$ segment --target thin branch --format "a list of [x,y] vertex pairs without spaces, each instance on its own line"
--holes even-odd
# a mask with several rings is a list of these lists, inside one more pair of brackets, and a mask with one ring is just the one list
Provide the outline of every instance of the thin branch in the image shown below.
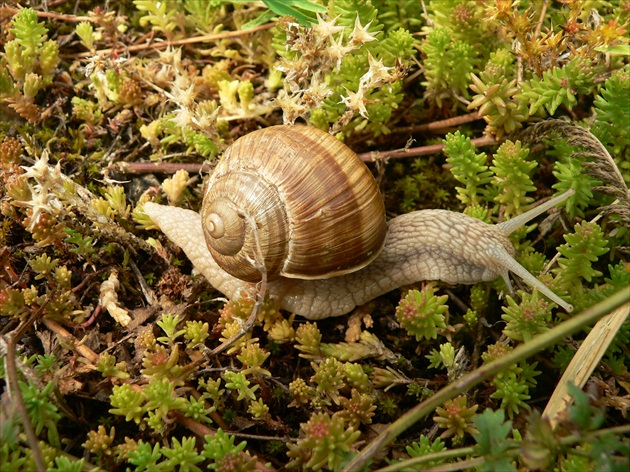
[[245,30],[231,31],[215,34],[211,34],[182,39],[181,40],[158,42],[150,42],[142,44],[127,46],[121,46],[113,48],[108,48],[94,51],[64,55],[59,56],[66,59],[72,59],[87,58],[96,55],[105,55],[113,53],[126,53],[140,51],[149,49],[158,50],[162,50],[169,47],[216,41],[223,39],[233,38],[237,38],[268,29],[274,26],[274,23],[269,23],[251,29]]
[[135,276],[148,303],[153,307],[157,306],[159,302],[158,298],[155,293],[147,283],[140,270],[134,262],[134,261],[130,259],[129,264]]
[[[185,170],[190,173],[208,172],[212,168],[209,164],[149,162],[120,162],[115,165],[118,171],[127,174],[145,174],[150,173],[173,174],[179,170]],[[399,150],[385,151],[374,151],[358,154],[358,157],[365,162],[370,162],[388,159],[393,159],[414,157],[418,157],[440,153],[445,146],[442,144],[437,144]],[[496,140],[490,136],[485,136],[472,139],[471,142],[477,147],[484,147],[498,144]]]
[[35,431],[29,417],[27,409],[22,396],[17,377],[16,358],[16,347],[18,342],[33,324],[42,314],[44,308],[50,299],[47,299],[29,318],[21,323],[7,343],[6,362],[6,376],[10,394],[11,397],[16,404],[28,442],[32,452],[32,456],[38,471],[45,471],[46,468]]
[[[63,14],[51,12],[36,11],[38,18],[43,18],[65,22],[80,23],[78,22],[93,21],[89,16],[79,16],[75,15]],[[15,8],[6,6],[2,6],[0,9],[0,14],[9,14],[14,15],[19,13],[23,8]]]
[[392,133],[401,134],[410,133],[408,134],[430,131],[430,132],[442,130],[446,128],[450,128],[455,127],[482,119],[476,111],[471,113],[443,120],[436,121],[429,123],[413,126],[400,127],[391,129]]
[[[421,456],[405,460],[377,470],[377,472],[395,472],[401,470],[410,470],[411,467],[415,467],[420,470],[419,466],[434,461],[442,461],[455,458],[464,457],[474,453],[474,448],[470,446],[468,447],[464,447],[452,449],[449,449],[438,452],[424,454]],[[454,462],[449,465],[454,465],[463,464],[463,462]]]
[[98,364],[99,355],[75,338],[73,335],[57,322],[47,318],[43,318],[43,322],[49,330],[58,335],[63,341],[72,345],[80,355],[90,361],[94,365]]
[[534,39],[539,37],[542,26],[546,13],[548,6],[548,0],[544,0],[538,22],[537,23],[534,35]]
[[[379,152],[381,151],[362,153],[358,155],[360,159],[366,162],[375,161],[386,159],[392,159],[412,157],[418,157],[427,155],[438,154],[444,149],[445,145],[443,144],[438,144],[434,145],[422,146],[421,147],[398,150]],[[483,147],[498,144],[496,140],[492,136],[484,135],[483,137],[472,139],[471,142],[477,147]]]
[[122,173],[129,174],[146,174],[150,173],[173,174],[180,170],[184,170],[191,174],[210,171],[211,167],[209,164],[185,163],[151,162],[119,162],[113,165],[113,169]]

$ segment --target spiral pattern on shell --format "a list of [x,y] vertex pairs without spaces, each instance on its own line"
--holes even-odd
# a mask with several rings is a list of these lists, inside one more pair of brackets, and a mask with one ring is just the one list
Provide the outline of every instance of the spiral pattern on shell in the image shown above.
[[204,235],[209,249],[216,262],[229,274],[246,281],[259,281],[262,275],[255,266],[254,233],[248,224],[255,223],[269,280],[282,276],[291,278],[318,279],[352,272],[369,264],[381,250],[387,230],[383,200],[373,176],[352,150],[331,135],[314,127],[283,125],[255,131],[235,141],[226,151],[210,177],[201,212]]

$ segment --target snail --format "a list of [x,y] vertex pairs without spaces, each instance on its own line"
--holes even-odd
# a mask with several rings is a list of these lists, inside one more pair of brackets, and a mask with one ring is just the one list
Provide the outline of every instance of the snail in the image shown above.
[[205,276],[212,286],[230,298],[236,297],[252,283],[260,280],[262,269],[267,273],[269,294],[286,310],[313,320],[342,315],[391,290],[423,280],[439,280],[452,284],[472,284],[502,277],[511,293],[510,271],[568,312],[573,308],[532,275],[514,259],[514,249],[508,238],[509,234],[573,194],[571,190],[505,222],[492,225],[461,213],[443,210],[422,210],[400,215],[386,223],[383,200],[373,176],[354,152],[330,134],[313,127],[294,125],[279,125],[255,131],[236,140],[226,151],[209,178],[200,214],[193,211],[148,202],[143,210],[168,238],[182,248],[197,270]]

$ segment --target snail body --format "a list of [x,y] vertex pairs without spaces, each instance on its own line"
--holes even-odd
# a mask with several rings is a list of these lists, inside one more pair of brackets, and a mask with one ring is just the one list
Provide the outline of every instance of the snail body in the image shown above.
[[[269,278],[268,291],[281,307],[310,319],[318,319],[345,314],[356,307],[396,288],[423,280],[440,280],[454,284],[467,284],[494,280],[501,275],[512,292],[508,272],[513,272],[569,312],[573,308],[534,277],[514,259],[514,248],[507,238],[510,233],[571,195],[572,190],[556,197],[504,223],[492,225],[460,213],[443,210],[422,210],[400,215],[385,224],[382,198],[371,174],[354,153],[332,136],[315,129],[301,126],[276,126],[252,133],[238,140],[229,148],[210,178],[200,215],[190,210],[145,203],[145,212],[173,242],[182,248],[198,271],[202,273],[215,288],[231,298],[246,290],[250,282],[260,280],[261,267],[258,255],[262,255]],[[311,197],[306,205],[287,210],[273,208],[256,213],[264,204],[256,200],[276,195],[284,205],[312,190],[323,190],[323,196]],[[236,262],[224,263],[222,257],[215,257],[214,238],[229,234],[227,243],[238,247]],[[266,242],[277,219],[283,219],[280,225],[289,239],[276,247]],[[252,176],[262,169],[273,177],[261,184],[264,190],[253,189]],[[235,203],[244,197],[240,194],[253,196],[253,210],[238,208]],[[232,193],[227,188],[231,174],[245,177]],[[267,160],[299,161],[296,167],[276,166]],[[339,154],[351,156],[341,158],[355,174],[350,177],[336,159]],[[348,184],[356,188],[354,192],[344,193],[331,186]],[[305,255],[285,257],[296,247],[306,248]],[[237,216],[236,223],[219,221],[216,215],[226,216]],[[299,234],[313,240],[297,244],[291,240]],[[306,219],[306,226],[288,219],[297,215]],[[368,229],[367,243],[358,237],[363,227]],[[312,155],[315,149],[318,159],[306,160],[298,155]],[[281,174],[288,169],[300,171],[299,176]],[[282,254],[281,262],[267,261],[277,254]],[[335,241],[335,232],[346,238],[342,243]],[[327,167],[321,162],[332,157],[333,164]],[[323,270],[317,269],[318,261],[325,259]],[[263,149],[270,157],[261,157],[259,153]],[[337,248],[342,248],[341,256],[334,255]],[[358,255],[350,257],[348,247]],[[320,170],[334,175],[318,175]],[[317,206],[320,201],[324,202],[324,209]],[[230,211],[223,211],[222,205],[228,206]],[[293,263],[307,259],[305,264]]]

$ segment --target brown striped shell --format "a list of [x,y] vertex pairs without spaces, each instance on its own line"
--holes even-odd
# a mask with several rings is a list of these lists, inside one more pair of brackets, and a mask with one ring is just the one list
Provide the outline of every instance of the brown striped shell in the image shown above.
[[291,278],[314,279],[327,278],[358,270],[371,262],[381,250],[387,230],[384,204],[377,185],[370,172],[353,151],[328,133],[312,127],[284,125],[258,130],[238,139],[226,151],[210,177],[201,212],[204,235],[209,249],[217,263],[227,272],[241,280],[260,281],[261,273],[255,266],[254,238],[249,222],[255,222],[265,265],[270,280],[282,276]]

